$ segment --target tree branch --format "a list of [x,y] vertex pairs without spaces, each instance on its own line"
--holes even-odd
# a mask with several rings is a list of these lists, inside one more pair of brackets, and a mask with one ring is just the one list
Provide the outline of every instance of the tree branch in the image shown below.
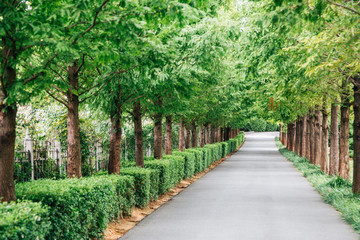
[[87,54],[83,54],[82,58],[82,62],[80,66],[78,68],[76,72],[77,75],[83,66],[85,62],[85,55]]
[[337,6],[348,10],[356,14],[360,15],[360,12],[359,12],[354,9],[343,5],[335,2],[333,2],[329,0],[326,1],[329,3]]
[[62,104],[69,109],[69,107],[65,101],[65,100],[57,98],[58,97],[54,97],[56,96],[48,90],[45,90],[51,97],[57,101]]

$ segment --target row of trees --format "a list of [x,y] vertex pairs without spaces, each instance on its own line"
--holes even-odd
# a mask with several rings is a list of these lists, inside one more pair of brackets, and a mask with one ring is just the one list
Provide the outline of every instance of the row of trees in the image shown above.
[[42,104],[50,103],[49,97],[64,106],[67,111],[66,131],[67,137],[67,177],[81,177],[80,110],[86,108],[95,113],[101,112],[104,120],[110,119],[109,173],[120,173],[121,130],[124,119],[133,121],[135,133],[135,158],[138,166],[143,166],[142,119],[152,119],[154,123],[154,158],[162,158],[162,121],[166,121],[165,154],[171,154],[171,129],[174,121],[180,125],[180,150],[184,150],[184,146],[190,147],[190,140],[186,141],[184,131],[190,136],[192,131],[192,147],[197,145],[197,128],[200,128],[200,144],[209,143],[222,139],[227,139],[236,133],[234,129],[239,129],[240,119],[236,113],[241,107],[238,81],[235,77],[236,58],[241,21],[232,4],[226,1],[170,1],[166,0],[152,1],[113,1],[109,0],[49,1],[36,0],[31,2],[19,1],[1,1],[0,6],[1,65],[0,72],[0,193],[1,201],[15,200],[14,171],[14,154],[17,110],[19,105],[24,105],[42,98]]
[[[246,31],[247,36],[243,46],[242,54],[249,57],[242,58],[246,67],[245,78],[256,82],[262,81],[264,85],[256,88],[256,92],[260,92],[269,97],[255,103],[269,108],[266,115],[283,123],[283,130],[287,132],[287,138],[282,134],[282,139],[288,148],[309,159],[312,163],[320,165],[324,172],[346,178],[350,177],[349,168],[349,131],[351,122],[353,121],[354,174],[353,179],[353,193],[360,193],[360,119],[359,28],[358,24],[360,15],[359,4],[355,1],[338,1],[319,0],[315,1],[281,1],[253,2],[244,8],[249,14],[249,27]],[[330,157],[328,157],[328,147],[330,133]],[[253,14],[256,10],[259,14]]]

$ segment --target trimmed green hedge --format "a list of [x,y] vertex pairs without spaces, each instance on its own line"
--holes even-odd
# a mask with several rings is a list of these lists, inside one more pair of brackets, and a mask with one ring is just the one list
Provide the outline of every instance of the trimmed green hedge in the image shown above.
[[48,206],[42,206],[41,203],[36,203],[24,201],[16,203],[15,202],[7,203],[0,203],[0,239],[7,240],[21,239],[30,240],[36,239],[43,240],[49,234],[50,228],[50,223],[48,215]]
[[158,194],[160,195],[164,193],[169,189],[171,188],[171,176],[172,171],[171,167],[174,165],[171,165],[169,160],[151,160],[149,161],[145,161],[145,168],[155,169],[159,171],[159,183]]
[[194,148],[190,149],[186,149],[185,152],[195,153],[195,168],[194,170],[195,174],[196,174],[204,170],[205,169],[204,156],[204,152],[198,149]]
[[150,202],[151,198],[150,192],[151,186],[150,182],[151,176],[151,170],[137,167],[132,167],[130,168],[122,168],[120,172],[125,175],[129,175],[134,177],[135,195],[135,200],[136,206],[143,207],[148,203]]
[[194,175],[195,171],[195,154],[191,152],[185,152],[177,151],[173,151],[172,155],[179,156],[183,156],[185,159],[184,172],[185,170],[185,178],[190,178]]
[[109,220],[119,214],[119,208],[114,208],[118,202],[118,199],[115,186],[111,180],[104,178],[94,178],[54,180],[44,179],[25,183],[17,184],[16,189],[16,194],[19,199],[23,199],[30,200],[34,202],[40,202],[44,205],[49,206],[49,217],[51,222],[50,231],[46,238],[49,239],[80,239],[101,238]]
[[172,173],[171,174],[172,178],[171,176],[171,188],[173,187],[185,177],[185,157],[183,156],[168,155],[164,155],[163,158],[165,160],[169,160],[171,164]]

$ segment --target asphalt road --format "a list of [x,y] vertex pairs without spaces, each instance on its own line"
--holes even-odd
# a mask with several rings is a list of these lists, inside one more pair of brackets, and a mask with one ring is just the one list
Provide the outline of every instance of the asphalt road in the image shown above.
[[320,195],[311,185],[277,150],[274,139],[277,133],[254,133],[246,135],[246,142],[240,150],[225,161],[147,217],[120,239],[123,240],[190,240],[205,239],[230,240],[235,239],[256,240],[354,240],[359,238],[352,228],[342,220],[339,213],[329,205],[323,202]]

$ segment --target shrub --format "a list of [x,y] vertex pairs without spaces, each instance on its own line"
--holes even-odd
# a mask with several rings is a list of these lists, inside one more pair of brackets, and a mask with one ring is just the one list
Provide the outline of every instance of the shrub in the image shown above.
[[37,202],[42,202],[43,205],[49,206],[49,217],[51,222],[50,233],[45,237],[48,239],[73,239],[96,238],[101,238],[104,230],[106,229],[109,219],[119,214],[119,208],[112,209],[116,205],[118,201],[115,187],[112,181],[102,178],[85,178],[81,179],[50,180],[46,179],[25,183],[17,184],[16,189],[16,194],[19,199],[25,199]]
[[150,172],[150,200],[152,200],[153,201],[158,199],[159,193],[159,184],[160,180],[159,179],[160,171],[156,169],[148,169]]
[[171,173],[172,187],[173,187],[185,177],[185,157],[183,156],[168,155],[164,155],[163,158],[164,160],[168,160],[170,161],[171,169],[172,170]]
[[159,171],[159,183],[158,194],[160,195],[164,193],[170,188],[171,188],[171,174],[170,161],[168,160],[151,160],[149,161],[145,161],[145,168],[147,168],[154,169]]
[[16,203],[15,202],[7,203],[0,203],[0,238],[4,240],[23,239],[27,240],[37,239],[41,240],[45,238],[49,234],[50,226],[50,222],[48,216],[48,206],[43,206],[39,203],[34,203],[25,201]]
[[111,174],[113,175],[106,175],[98,176],[108,179],[112,181],[116,188],[116,190],[118,197],[118,205],[120,209],[121,216],[130,216],[132,212],[132,208],[135,207],[135,194],[134,177],[133,177],[129,175],[117,175]]
[[228,154],[230,153],[229,143],[227,142],[221,142],[222,148],[222,157],[224,157]]
[[183,156],[185,159],[185,166],[184,170],[185,174],[185,178],[190,178],[194,175],[195,169],[195,154],[190,152],[186,152],[174,151],[173,152],[172,154],[176,156]]
[[204,158],[203,156],[204,152],[199,150],[199,149],[194,148],[192,149],[186,149],[185,152],[195,153],[195,166],[194,173],[198,173],[204,170]]
[[129,175],[134,177],[135,197],[135,202],[136,206],[142,207],[146,206],[147,203],[149,203],[151,198],[150,193],[150,186],[151,182],[150,181],[151,173],[152,171],[148,169],[145,169],[137,167],[133,167],[131,168],[122,168],[120,172],[124,175]]

